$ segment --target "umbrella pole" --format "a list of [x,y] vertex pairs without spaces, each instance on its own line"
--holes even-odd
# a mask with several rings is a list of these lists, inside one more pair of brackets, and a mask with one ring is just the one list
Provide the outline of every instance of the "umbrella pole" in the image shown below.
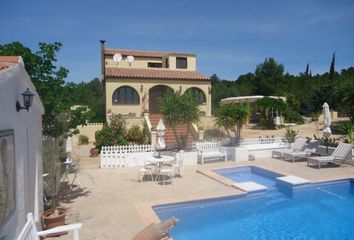
[[326,142],[326,153],[328,156],[328,138],[327,136],[325,140]]

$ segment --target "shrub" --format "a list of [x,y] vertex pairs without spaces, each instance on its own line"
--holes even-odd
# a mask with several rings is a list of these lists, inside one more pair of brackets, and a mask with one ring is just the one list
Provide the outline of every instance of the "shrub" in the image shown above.
[[102,146],[123,145],[128,145],[128,142],[136,144],[143,144],[147,142],[147,132],[148,130],[144,128],[142,129],[137,125],[132,126],[128,131],[125,127],[126,125],[125,121],[121,115],[114,115],[111,120],[110,125],[105,125],[102,130],[95,133],[96,144],[96,148],[101,150]]
[[345,142],[349,143],[353,143],[354,141],[354,122],[348,121],[350,122],[341,123],[338,127],[339,132],[345,136],[343,138]]
[[130,142],[138,144],[142,144],[146,142],[145,141],[146,138],[143,132],[138,125],[133,125],[128,131],[126,135],[126,140]]
[[102,146],[112,146],[116,137],[114,130],[110,127],[106,125],[104,125],[101,131],[96,131],[95,135],[96,147],[97,148],[101,150]]
[[100,151],[102,147],[103,146],[124,145],[127,145],[127,142],[123,135],[117,135],[115,131],[111,126],[105,125],[104,125],[101,131],[96,131],[95,135],[96,145],[96,149],[97,147]]
[[298,131],[292,130],[294,129],[286,128],[286,131],[284,136],[286,140],[290,143],[296,142],[295,141],[295,139],[298,134]]
[[113,145],[128,145],[128,144],[127,140],[122,136],[120,135],[114,140]]
[[320,145],[332,147],[337,147],[339,143],[338,143],[337,139],[333,138],[327,138],[329,139],[322,137],[320,138],[315,135],[314,134],[314,138],[315,140],[319,140],[320,141]]
[[89,140],[89,138],[85,135],[79,135],[79,143],[80,145],[87,144],[88,144]]
[[297,112],[290,110],[288,110],[282,113],[282,114],[287,121],[289,122],[299,124],[297,125],[304,124],[304,120],[301,115]]
[[143,125],[142,134],[143,134],[145,141],[145,143],[149,143],[149,134],[148,136],[149,132],[149,129],[147,124],[144,120]]
[[121,114],[117,114],[119,115],[113,115],[111,119],[110,125],[108,125],[112,128],[116,135],[119,135],[124,136],[126,132],[126,123]]

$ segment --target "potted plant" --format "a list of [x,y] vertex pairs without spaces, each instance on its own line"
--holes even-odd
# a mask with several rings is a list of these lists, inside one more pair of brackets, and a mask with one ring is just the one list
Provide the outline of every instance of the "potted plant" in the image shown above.
[[91,148],[90,151],[90,157],[98,157],[100,150],[101,149],[95,148]]
[[60,188],[61,172],[61,167],[59,153],[59,149],[58,144],[56,140],[49,140],[44,143],[43,152],[43,173],[48,174],[44,179],[43,190],[47,200],[45,204],[45,210],[42,214],[42,218],[43,228],[46,229],[54,228],[55,227],[65,225],[65,220],[67,209],[58,205],[58,199]]

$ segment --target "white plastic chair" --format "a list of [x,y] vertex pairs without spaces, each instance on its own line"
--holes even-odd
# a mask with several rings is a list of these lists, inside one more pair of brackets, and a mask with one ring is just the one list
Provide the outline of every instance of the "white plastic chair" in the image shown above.
[[154,180],[155,182],[154,176],[153,176],[155,172],[156,167],[155,165],[148,162],[145,162],[143,168],[139,169],[138,177],[138,181],[143,182],[144,178],[146,175],[150,175],[150,176],[153,182]]
[[175,173],[179,175],[180,177],[182,176],[182,172],[183,160],[184,160],[183,158],[184,150],[180,150],[178,154],[178,157],[176,163],[172,165],[174,167]]
[[66,232],[73,232],[73,239],[75,240],[79,240],[79,230],[81,229],[82,225],[81,223],[66,225],[57,227],[42,231],[38,231],[35,224],[32,213],[28,213],[27,216],[27,220],[23,228],[17,238],[17,240],[39,240],[43,235],[43,237],[47,235],[52,234]]
[[169,178],[171,182],[171,184],[174,184],[173,177],[175,175],[175,171],[174,167],[167,166],[163,166],[160,170],[160,176],[162,180],[162,185],[165,185],[166,180]]
[[[65,162],[64,161],[65,166],[65,170],[63,178],[64,181],[68,181],[67,182],[71,189],[74,184],[76,180],[77,183],[77,187],[78,185],[81,189],[81,184],[79,179],[77,175],[79,170],[79,167],[74,163],[72,159],[67,158]],[[73,174],[74,175],[72,180],[70,182],[69,175],[69,174]]]

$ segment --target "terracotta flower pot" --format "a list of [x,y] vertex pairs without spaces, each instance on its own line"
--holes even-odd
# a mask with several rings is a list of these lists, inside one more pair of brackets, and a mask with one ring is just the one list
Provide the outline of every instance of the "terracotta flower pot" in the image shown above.
[[91,149],[90,152],[90,157],[97,157],[99,154],[99,149]]
[[59,207],[58,209],[57,207],[58,213],[57,215],[53,215],[53,213],[52,209],[50,209],[42,213],[42,221],[45,229],[48,229],[56,227],[65,225],[65,218],[67,211],[67,209],[62,207]]

